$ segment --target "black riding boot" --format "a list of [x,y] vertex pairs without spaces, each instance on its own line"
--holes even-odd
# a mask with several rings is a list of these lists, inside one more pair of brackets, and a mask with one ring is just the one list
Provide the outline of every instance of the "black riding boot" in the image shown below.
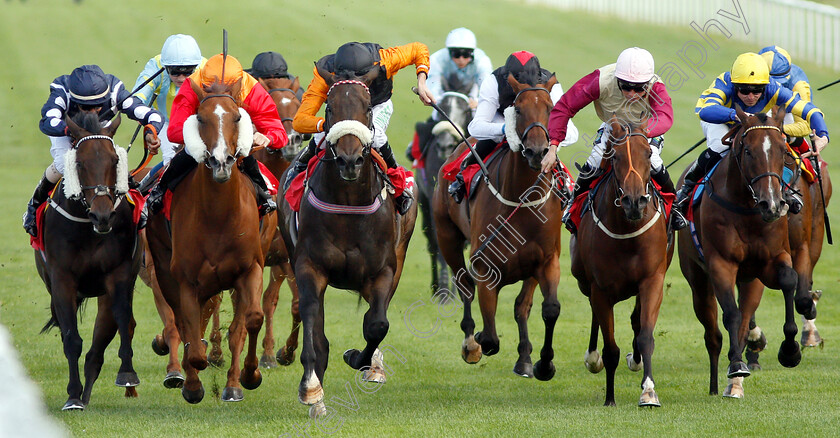
[[284,182],[284,193],[287,191],[291,183],[295,177],[306,170],[309,162],[316,154],[317,146],[313,138],[309,143],[309,144],[295,160],[287,171],[286,178]]
[[183,150],[175,155],[169,163],[168,167],[164,170],[157,184],[150,192],[146,200],[146,208],[147,216],[151,216],[159,212],[163,207],[164,196],[167,189],[172,190],[182,180],[185,175],[197,165],[196,161]]
[[[410,208],[413,202],[413,197],[409,191],[403,191],[403,193],[395,199],[395,206],[400,215],[405,215]],[[378,152],[385,162],[388,168],[396,168],[398,165],[389,142],[387,142],[378,149]]]
[[594,170],[586,163],[580,170],[579,175],[575,181],[575,185],[571,200],[562,217],[561,220],[566,226],[572,234],[576,234],[576,227],[570,216],[570,209],[576,198],[589,190],[591,185],[601,174],[600,169]]
[[[477,164],[478,162],[475,156],[471,152],[463,160],[460,167],[461,171],[456,176],[456,180],[449,185],[448,192],[456,203],[460,203],[465,195],[466,193],[466,188],[462,173],[462,171],[472,164]],[[493,151],[498,143],[493,140],[480,140],[475,144],[473,148],[482,161]]]
[[257,202],[259,211],[261,216],[276,210],[277,206],[271,194],[269,194],[267,184],[263,177],[259,167],[258,162],[253,156],[246,156],[241,162],[240,168],[252,181],[255,185],[257,194]]
[[37,236],[38,232],[36,222],[36,216],[37,210],[47,199],[50,193],[56,184],[49,181],[45,174],[36,187],[32,197],[28,204],[26,212],[23,217],[23,227],[28,233],[34,237]]
[[685,175],[684,182],[678,193],[672,209],[672,218],[671,222],[673,230],[679,230],[686,227],[689,224],[685,217],[690,195],[699,180],[703,178],[708,171],[710,169],[721,160],[722,155],[707,148],[692,165]]

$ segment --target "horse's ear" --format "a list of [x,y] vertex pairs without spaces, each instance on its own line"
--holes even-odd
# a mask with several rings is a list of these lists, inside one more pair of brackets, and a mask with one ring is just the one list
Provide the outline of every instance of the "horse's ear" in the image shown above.
[[380,69],[375,66],[366,73],[358,79],[363,82],[367,85],[370,86],[373,82],[380,74]]
[[742,109],[740,105],[736,104],[735,106],[736,114],[739,120],[742,125],[745,125],[747,120],[747,115]]
[[121,114],[118,113],[115,119],[113,119],[109,125],[105,128],[104,134],[108,136],[113,138],[121,122]]
[[68,128],[69,133],[72,138],[77,139],[83,137],[79,133],[83,130],[78,124],[73,121],[71,117],[65,116],[64,120]]
[[318,74],[325,82],[328,88],[332,86],[335,81],[335,74],[330,72],[317,63],[316,64],[316,69]]
[[507,79],[508,82],[515,92],[518,92],[523,86],[520,82],[516,80],[516,79],[512,73],[509,73]]
[[290,89],[296,92],[300,89],[300,82],[298,77],[295,77],[290,87]]
[[777,125],[782,126],[783,126],[784,119],[786,114],[785,110],[783,106],[779,105],[774,108],[773,113],[774,120]]
[[206,93],[205,92],[203,88],[198,83],[188,79],[190,81],[190,85],[193,91],[196,95],[199,101],[203,100],[204,97]]
[[241,78],[231,84],[228,88],[229,93],[234,99],[238,106],[241,106],[242,103],[240,99],[241,92],[242,86],[243,78]]
[[552,72],[551,76],[546,82],[544,86],[547,90],[551,91],[551,90],[556,83],[557,85],[558,80],[555,74],[553,73]]

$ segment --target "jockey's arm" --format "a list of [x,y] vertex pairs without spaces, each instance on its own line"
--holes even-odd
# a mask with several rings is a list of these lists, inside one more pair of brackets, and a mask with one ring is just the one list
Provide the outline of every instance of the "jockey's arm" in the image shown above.
[[254,86],[244,101],[242,106],[248,112],[252,122],[256,127],[254,142],[257,146],[269,147],[277,149],[284,147],[288,141],[288,136],[277,111],[276,106],[274,102],[262,86]]
[[316,115],[326,100],[328,88],[324,79],[320,77],[315,67],[313,70],[313,78],[308,86],[306,91],[303,95],[300,106],[293,119],[293,129],[302,134],[312,134],[324,131],[324,118]]
[[599,84],[600,70],[596,70],[591,73],[578,80],[573,86],[556,101],[554,106],[551,111],[548,128],[550,140],[550,144],[558,145],[564,142],[569,134],[568,131],[571,119],[583,108],[600,97],[600,88]]

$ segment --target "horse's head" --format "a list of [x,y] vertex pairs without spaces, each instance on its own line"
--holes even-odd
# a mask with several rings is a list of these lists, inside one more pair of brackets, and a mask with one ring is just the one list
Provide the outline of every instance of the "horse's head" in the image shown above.
[[618,119],[613,117],[610,122],[610,131],[604,155],[605,158],[610,158],[618,191],[618,203],[622,208],[627,219],[631,221],[641,220],[650,199],[648,189],[650,181],[650,165],[651,151],[645,127],[621,124]]
[[782,128],[785,112],[778,106],[774,111],[774,115],[770,117],[763,113],[748,115],[736,106],[736,113],[742,125],[737,136],[732,143],[731,152],[745,180],[748,189],[765,222],[773,222],[781,216],[785,202],[782,195],[783,182],[782,177],[787,151],[786,141]]
[[333,155],[341,177],[347,181],[352,181],[358,178],[366,157],[369,153],[373,140],[372,110],[369,86],[379,74],[379,69],[372,69],[362,76],[350,78],[337,78],[336,75],[319,68],[318,72],[329,87],[327,95],[324,126],[327,133],[325,138],[329,149]]
[[[443,95],[438,105],[460,129],[462,134],[466,135],[466,129],[472,119],[472,111],[469,105],[469,99],[466,95],[459,92],[447,91]],[[462,141],[461,136],[449,122],[445,120],[441,120],[432,128],[433,142],[440,158],[445,159],[452,153],[457,145]]]
[[241,84],[241,79],[231,84],[223,84],[219,82],[203,87],[191,81],[192,87],[200,102],[196,114],[189,117],[184,123],[183,131],[186,151],[198,162],[203,163],[211,169],[216,182],[223,183],[230,179],[232,169],[238,158],[249,155],[253,140],[254,132],[250,117],[245,110],[241,108],[239,99]]
[[308,140],[312,136],[308,134],[304,135],[293,130],[292,123],[294,116],[302,102],[297,98],[297,93],[300,88],[299,78],[295,77],[293,78],[259,78],[258,80],[267,91],[277,107],[278,112],[288,136],[288,144],[281,149],[284,158],[289,161],[293,160],[299,151],[304,140]]
[[86,208],[95,232],[105,234],[112,230],[115,214],[114,208],[117,197],[128,191],[128,176],[126,150],[115,145],[112,138],[121,122],[119,115],[108,127],[102,128],[96,113],[80,113],[75,117],[65,119],[72,141],[72,146],[65,156],[64,194],[69,199],[78,199]]
[[511,149],[515,152],[521,151],[531,168],[535,170],[540,169],[542,160],[549,149],[549,136],[547,128],[550,112],[553,106],[550,90],[558,82],[554,75],[544,84],[533,85],[518,82],[513,74],[509,74],[507,79],[516,94],[513,105],[505,110],[505,134]]

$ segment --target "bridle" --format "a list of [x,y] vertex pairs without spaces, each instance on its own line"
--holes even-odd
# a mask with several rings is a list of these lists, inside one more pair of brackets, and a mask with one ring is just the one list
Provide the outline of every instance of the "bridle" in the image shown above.
[[[330,103],[329,97],[335,86],[348,84],[361,86],[370,98],[370,89],[365,83],[357,80],[341,80],[332,84],[328,90],[327,95],[325,111],[324,131],[329,135],[329,129],[333,127],[332,118],[332,109]],[[320,161],[332,161],[336,159],[337,155],[334,144],[326,140],[326,148],[332,153],[332,158],[323,157]],[[367,116],[367,123],[365,126],[372,132],[374,129],[372,123],[372,106],[369,100],[366,114]],[[373,141],[368,142],[363,142],[362,149],[362,155],[365,159],[370,153]]]
[[[631,174],[635,174],[646,187],[646,197],[649,202],[651,200],[650,187],[650,183],[646,184],[644,179],[633,164],[631,151],[630,150],[630,137],[637,136],[643,137],[646,143],[648,142],[648,138],[646,134],[639,132],[632,132],[624,134],[624,140],[621,144],[626,145],[629,169],[622,179],[622,184],[618,184],[617,177],[614,184],[616,189],[616,197],[613,204],[617,207],[621,207],[620,200],[624,195],[624,192],[622,187],[627,181]],[[610,158],[613,162],[616,158],[614,152]],[[613,172],[615,173],[616,167],[613,165]],[[613,143],[612,148],[615,149],[615,143]],[[612,132],[608,135],[612,136]]]
[[[744,129],[737,138],[735,146],[740,145],[742,149],[734,154],[734,159],[754,202],[758,204],[759,200],[755,193],[753,186],[757,181],[765,177],[777,178],[783,189],[791,189],[790,185],[784,182],[783,177],[777,173],[773,172],[764,172],[750,179],[748,179],[743,170],[742,163],[742,159],[741,155],[745,153],[746,149],[744,142],[745,137],[750,131],[760,129],[767,129],[776,131],[782,133],[781,128],[771,125],[757,125]],[[734,134],[734,129],[721,140],[729,140],[731,145],[731,138]],[[786,149],[785,154],[791,155]]]
[[[81,186],[82,191],[89,190],[93,190],[94,192],[91,203],[98,197],[103,196],[107,196],[114,204],[117,200],[117,197],[125,194],[123,193],[117,193],[116,185],[110,185],[98,184],[96,185],[91,185]],[[98,139],[107,140],[111,143],[112,147],[116,150],[116,145],[111,137],[104,135],[89,135],[77,140],[72,146],[72,148],[78,150],[79,145],[86,141]],[[84,196],[78,196],[75,200],[79,201],[88,212],[91,207]],[[114,207],[116,209],[116,203]]]
[[[540,122],[536,121],[528,125],[519,138],[520,143],[527,137],[528,133],[531,129],[536,127],[542,129],[546,136],[547,141],[550,137],[547,127]],[[542,91],[550,94],[550,91],[548,89],[540,87],[529,87],[521,90],[517,93],[513,101],[512,105],[516,108],[516,103],[522,94],[528,91]],[[519,150],[524,155],[525,149],[524,147]]]
[[[295,91],[289,88],[277,87],[279,88],[272,88],[268,90],[267,91],[269,95],[270,95],[275,92],[287,92],[291,94],[292,94],[295,99],[297,98]],[[284,117],[280,119],[282,123],[288,122],[292,122],[294,118],[288,117]]]

